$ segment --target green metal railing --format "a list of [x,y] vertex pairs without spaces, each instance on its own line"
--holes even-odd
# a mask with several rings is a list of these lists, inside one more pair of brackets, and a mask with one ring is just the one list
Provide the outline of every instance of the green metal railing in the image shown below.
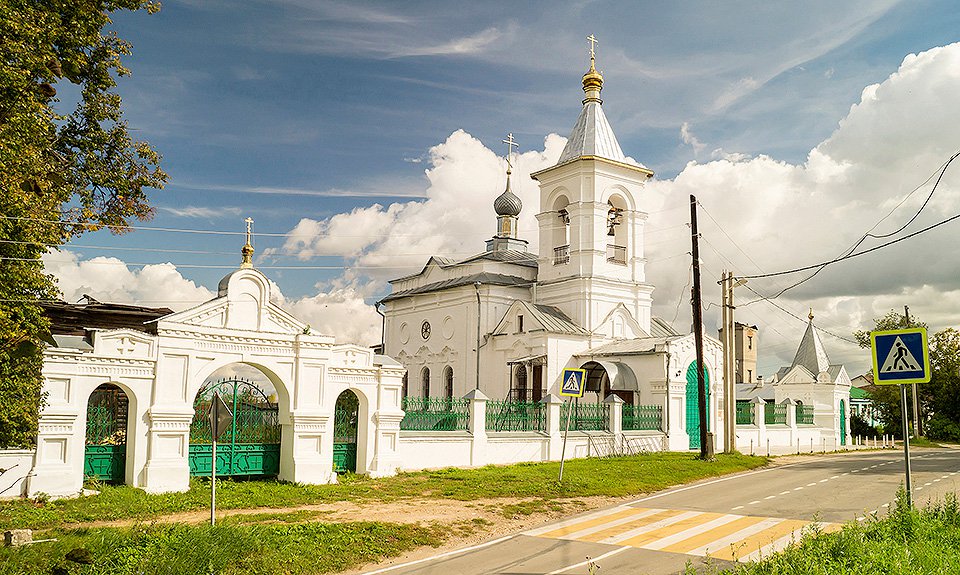
[[785,425],[787,422],[787,405],[775,403],[765,403],[765,424],[770,425],[775,425],[780,424]]
[[623,431],[638,430],[662,430],[662,406],[658,405],[637,405],[623,404],[622,409],[621,423]]
[[814,425],[814,406],[810,405],[798,404],[796,407],[796,414],[797,424],[802,425]]
[[561,426],[566,426],[568,412],[572,404],[573,410],[570,420],[570,430],[591,431],[604,431],[609,430],[609,405],[601,403],[582,403],[578,402],[563,404],[561,411]]
[[736,425],[751,425],[755,424],[753,404],[748,401],[736,401]]
[[461,398],[438,398],[404,397],[401,402],[401,407],[405,414],[400,426],[402,430],[433,431],[465,431],[469,429],[469,400]]
[[491,400],[486,403],[486,431],[491,432],[528,431],[544,432],[546,427],[545,405],[541,403],[512,401],[499,401]]

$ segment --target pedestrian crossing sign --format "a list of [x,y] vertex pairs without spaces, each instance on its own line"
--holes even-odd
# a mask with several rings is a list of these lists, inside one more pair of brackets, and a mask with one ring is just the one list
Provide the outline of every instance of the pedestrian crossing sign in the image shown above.
[[586,384],[586,371],[583,369],[565,368],[562,374],[562,383],[560,391],[560,396],[575,397],[582,397],[584,393]]
[[927,341],[927,333],[925,328],[910,328],[906,329],[871,332],[871,341],[874,383],[878,385],[908,384],[929,382],[931,374]]

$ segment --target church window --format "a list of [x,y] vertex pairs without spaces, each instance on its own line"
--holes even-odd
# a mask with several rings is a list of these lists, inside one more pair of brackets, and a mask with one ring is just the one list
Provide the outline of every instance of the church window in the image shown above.
[[747,336],[748,342],[748,350],[752,350],[752,336]]
[[518,325],[518,332],[523,332],[524,330],[524,315],[520,314],[517,321]]
[[404,373],[402,380],[402,397],[408,397],[409,393],[408,373]]
[[747,370],[748,377],[747,378],[747,382],[749,383],[753,383],[752,370]]
[[445,392],[446,398],[452,398],[454,394],[454,383],[453,370],[451,366],[447,366],[444,371]]
[[422,397],[426,398],[430,398],[430,368],[424,367],[421,373]]
[[516,368],[516,378],[515,392],[517,401],[526,401],[527,395],[527,370],[525,365],[518,365]]

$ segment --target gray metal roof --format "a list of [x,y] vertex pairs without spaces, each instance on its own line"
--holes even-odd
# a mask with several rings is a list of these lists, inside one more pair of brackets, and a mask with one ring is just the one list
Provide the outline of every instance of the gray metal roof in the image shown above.
[[655,316],[651,318],[651,336],[665,338],[680,335],[682,335],[674,329],[671,325],[661,318]]
[[601,345],[576,354],[578,356],[613,355],[637,355],[657,352],[657,346],[662,346],[679,335],[670,337],[648,337],[620,340]]
[[562,164],[568,161],[584,156],[596,156],[620,162],[627,161],[614,133],[602,109],[600,102],[588,100],[584,105],[571,134],[557,164]]
[[775,391],[772,385],[767,385],[761,386],[757,384],[749,383],[738,383],[736,386],[736,400],[740,401],[747,400],[751,400],[757,397],[769,401],[775,401]]
[[830,363],[822,343],[813,325],[812,314],[796,355],[790,367],[802,365],[815,375],[828,370]]
[[516,250],[501,250],[497,251],[492,251],[484,252],[455,263],[450,265],[460,265],[469,263],[480,260],[485,260],[517,264],[527,267],[537,268],[538,264],[537,255],[527,252]]
[[531,281],[521,277],[483,272],[436,282],[410,289],[392,293],[381,300],[382,303],[406,297],[439,291],[473,284],[477,282],[486,285],[515,286],[528,285]]
[[572,335],[589,335],[589,331],[578,325],[558,308],[552,306],[533,304],[521,301],[519,303],[527,309],[535,320],[544,326],[544,331],[551,333],[556,333]]

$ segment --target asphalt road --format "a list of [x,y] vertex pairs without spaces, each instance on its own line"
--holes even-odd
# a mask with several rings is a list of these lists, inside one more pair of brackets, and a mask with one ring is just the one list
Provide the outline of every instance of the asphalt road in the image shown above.
[[[747,561],[782,547],[808,529],[834,530],[847,521],[860,520],[871,513],[885,513],[904,480],[903,451],[887,450],[801,458],[799,462],[679,487],[607,509],[592,512],[474,546],[440,554],[410,563],[370,570],[367,574],[473,575],[590,574],[588,558],[600,567],[602,575],[627,574],[668,575],[682,572],[687,564],[722,564],[727,561]],[[960,492],[960,449],[915,449],[910,452],[915,503],[921,505],[931,499],[942,499],[947,492]]]

